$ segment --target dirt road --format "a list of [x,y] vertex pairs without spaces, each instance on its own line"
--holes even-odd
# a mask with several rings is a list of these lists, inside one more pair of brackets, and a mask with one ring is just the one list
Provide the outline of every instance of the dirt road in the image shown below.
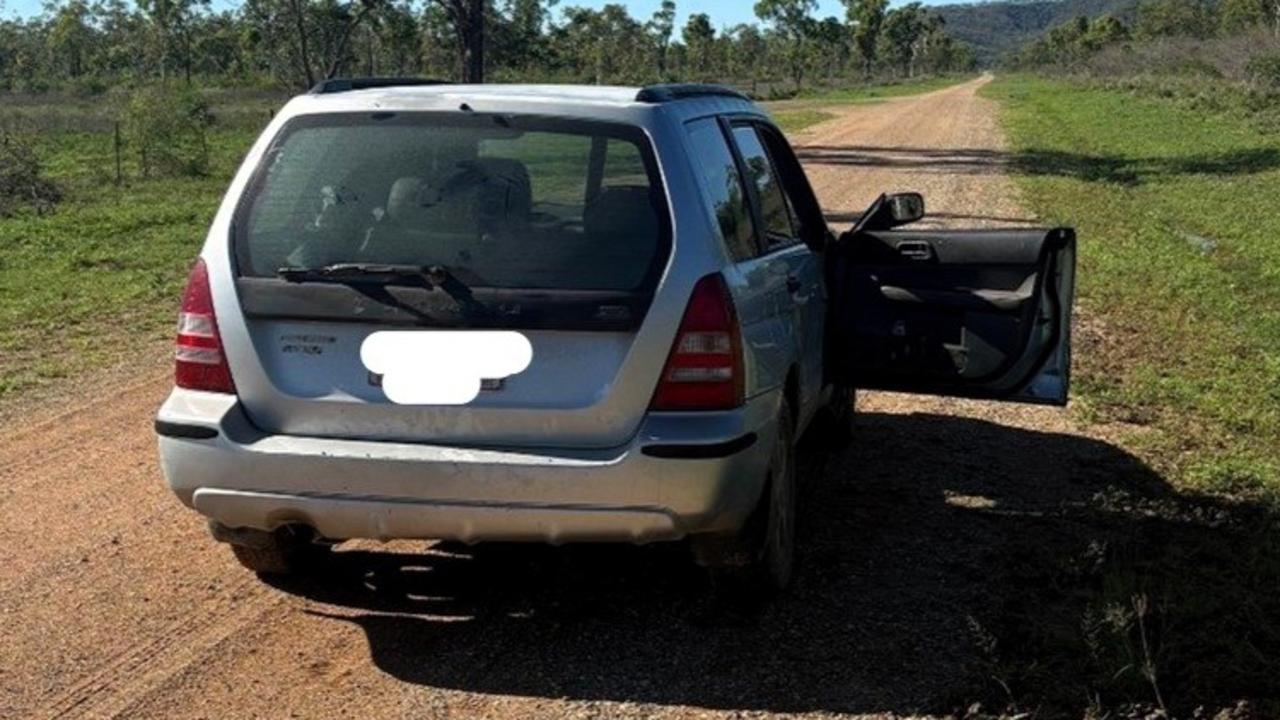
[[[999,614],[1008,572],[1007,550],[1029,523],[1093,491],[1096,479],[1113,472],[1146,472],[1115,447],[1082,435],[1060,411],[875,395],[862,398],[858,443],[844,455],[813,469],[804,512],[802,568],[793,593],[758,615],[708,624],[700,621],[701,577],[687,569],[677,548],[597,548],[476,553],[445,548],[422,554],[422,544],[345,547],[328,579],[268,585],[236,566],[227,550],[209,541],[199,517],[181,508],[162,485],[150,421],[168,386],[166,362],[162,358],[121,385],[88,379],[82,399],[69,398],[65,414],[38,416],[0,430],[0,606],[5,635],[0,656],[0,717],[459,717],[715,716],[746,712],[904,714],[954,708],[992,691],[975,631]],[[797,139],[832,221],[862,208],[882,189],[922,189],[938,222],[990,224],[1025,220],[999,164],[1000,141],[991,103],[974,95],[982,80],[934,93],[849,109]]]

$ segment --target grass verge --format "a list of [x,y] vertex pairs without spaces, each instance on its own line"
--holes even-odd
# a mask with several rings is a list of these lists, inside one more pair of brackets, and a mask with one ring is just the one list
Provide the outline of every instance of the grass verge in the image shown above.
[[110,133],[67,132],[42,135],[38,147],[50,177],[64,189],[67,197],[51,214],[24,213],[0,220],[0,403],[26,390],[53,385],[128,357],[131,351],[170,335],[182,284],[232,173],[254,136],[250,130],[223,130],[210,135],[211,172],[207,176],[139,180],[131,158],[126,158],[124,184],[115,185]]
[[1007,77],[984,90],[999,102],[1012,149],[1004,160],[1031,211],[1050,222],[1075,225],[1080,233],[1075,409],[1087,421],[1121,425],[1140,460],[1132,468],[1096,468],[1085,461],[1071,470],[1071,483],[1096,475],[1101,485],[1088,498],[1026,519],[1015,543],[1002,550],[1002,597],[987,617],[971,621],[995,706],[1037,717],[1212,717],[1227,720],[1280,717],[1280,553],[1278,375],[1280,368],[1280,218],[1267,210],[1280,191],[1280,146],[1243,118],[1194,112],[1171,102],[1033,77]]
[[1136,435],[1144,456],[1183,484],[1214,492],[1280,494],[1280,233],[1280,216],[1271,210],[1280,194],[1280,139],[1262,133],[1241,118],[1211,114],[1131,94],[1030,77],[1008,77],[991,84],[985,91],[1003,103],[1003,121],[1014,149],[1008,161],[1030,210],[1049,221],[1077,226],[1081,239],[1078,280],[1079,302],[1084,319],[1077,356],[1076,408],[1091,420],[1126,423],[1147,429]]

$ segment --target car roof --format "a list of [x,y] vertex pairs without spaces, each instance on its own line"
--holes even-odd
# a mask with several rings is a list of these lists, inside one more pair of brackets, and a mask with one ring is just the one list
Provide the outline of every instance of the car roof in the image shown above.
[[551,84],[449,84],[413,80],[401,81],[376,79],[371,81],[351,80],[325,81],[309,93],[297,97],[287,105],[285,114],[364,111],[413,111],[417,110],[533,113],[573,117],[610,119],[644,124],[659,112],[683,117],[725,112],[761,112],[748,98],[724,87],[701,85],[659,85],[646,87]]
[[384,88],[355,90],[347,92],[381,92],[397,96],[452,96],[482,98],[535,98],[540,100],[588,103],[603,103],[623,105],[635,103],[641,88],[622,86],[603,86],[552,84],[437,84],[428,85],[393,86]]

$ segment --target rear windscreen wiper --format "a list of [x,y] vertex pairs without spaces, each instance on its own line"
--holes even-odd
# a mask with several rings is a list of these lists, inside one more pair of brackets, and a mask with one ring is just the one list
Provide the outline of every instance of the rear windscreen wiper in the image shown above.
[[407,278],[418,278],[433,286],[435,285],[428,276],[428,268],[422,266],[391,264],[359,263],[338,263],[314,268],[294,267],[282,267],[277,272],[278,276],[290,282],[331,282],[364,281],[373,282]]
[[358,284],[364,282],[370,283],[385,282],[389,280],[414,278],[422,280],[428,287],[441,289],[468,311],[485,313],[488,309],[475,300],[469,287],[458,279],[449,269],[441,265],[422,266],[407,264],[364,263],[338,263],[314,268],[284,267],[277,270],[277,276],[289,282],[329,282]]

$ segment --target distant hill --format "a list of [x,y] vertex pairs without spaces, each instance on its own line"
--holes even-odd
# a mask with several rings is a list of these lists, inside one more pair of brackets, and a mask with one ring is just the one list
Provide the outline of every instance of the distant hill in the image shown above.
[[944,18],[949,35],[972,45],[981,63],[988,65],[994,63],[1005,52],[1016,48],[1050,28],[1080,15],[1093,17],[1104,14],[1112,14],[1128,18],[1139,0],[1089,0],[1025,1],[1013,0],[968,4],[942,5],[931,7]]

